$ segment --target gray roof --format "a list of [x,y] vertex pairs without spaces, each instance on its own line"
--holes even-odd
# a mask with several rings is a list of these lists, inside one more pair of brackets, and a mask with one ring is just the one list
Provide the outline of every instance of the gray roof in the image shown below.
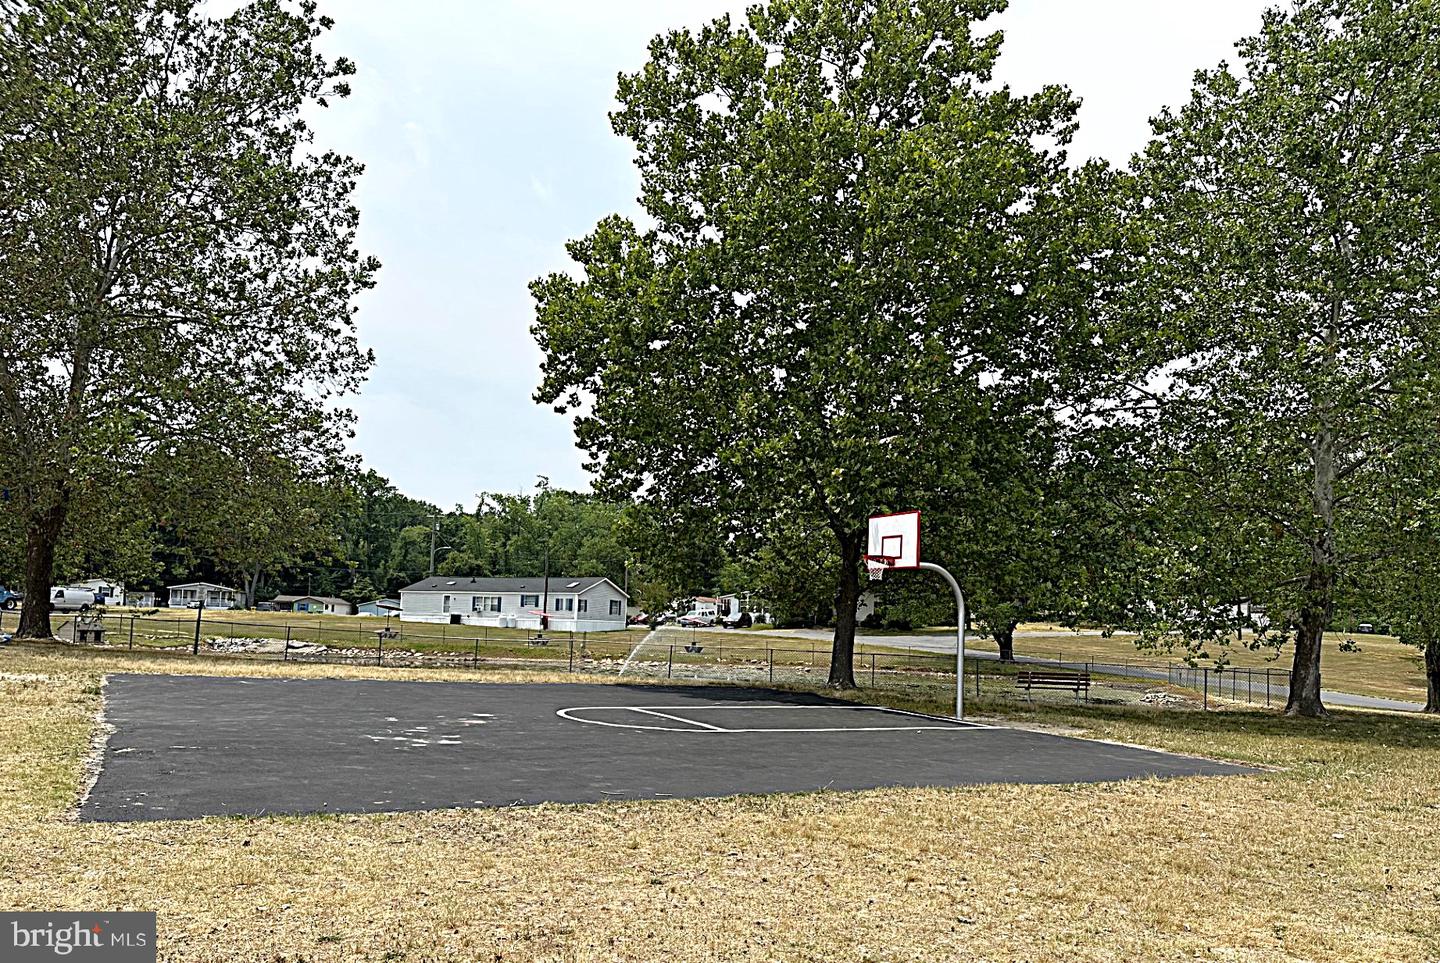
[[[540,594],[544,591],[545,581],[543,577],[512,578],[448,576],[437,576],[424,579],[404,588],[402,592],[427,592],[491,594],[519,593]],[[549,591],[550,595],[582,593],[609,579],[601,576],[573,577],[552,575],[549,579]]]
[[347,600],[336,597],[332,597],[308,595],[276,595],[273,601],[281,603],[292,603],[304,600],[311,600],[333,605],[343,606],[352,604]]

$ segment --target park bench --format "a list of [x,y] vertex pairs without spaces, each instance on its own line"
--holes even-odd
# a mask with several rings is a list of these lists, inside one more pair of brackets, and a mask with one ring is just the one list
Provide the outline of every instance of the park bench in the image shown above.
[[1083,691],[1088,701],[1088,692],[1090,685],[1090,675],[1088,671],[1075,671],[1044,669],[1021,669],[1017,675],[1017,687],[1023,688],[1029,697],[1035,689],[1053,689],[1072,690],[1078,700]]

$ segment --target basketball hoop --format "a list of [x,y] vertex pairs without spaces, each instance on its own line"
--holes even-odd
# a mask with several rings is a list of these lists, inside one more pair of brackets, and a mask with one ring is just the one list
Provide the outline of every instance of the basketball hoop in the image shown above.
[[863,556],[871,581],[882,579],[886,569],[923,569],[941,575],[949,585],[955,597],[957,608],[956,675],[956,719],[964,720],[964,669],[966,610],[963,593],[958,583],[946,569],[933,563],[922,561],[920,555],[920,511],[909,511],[869,517],[867,551]]
[[896,565],[896,558],[891,556],[881,556],[865,555],[864,559],[871,582],[882,580],[886,570]]

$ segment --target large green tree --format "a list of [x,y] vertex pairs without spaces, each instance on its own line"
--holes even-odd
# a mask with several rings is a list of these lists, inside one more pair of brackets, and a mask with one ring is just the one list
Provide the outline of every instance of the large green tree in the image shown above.
[[[1157,477],[1154,518],[1169,535],[1142,549],[1152,563],[1147,615],[1156,632],[1181,632],[1194,643],[1221,642],[1249,620],[1262,645],[1295,643],[1287,713],[1321,715],[1321,646],[1339,595],[1393,547],[1388,520],[1411,511],[1426,492],[1386,466],[1405,446],[1433,445],[1440,408],[1440,317],[1435,301],[1440,249],[1440,7],[1425,0],[1301,0],[1266,13],[1259,34],[1238,44],[1239,63],[1198,73],[1190,102],[1155,119],[1155,139],[1137,160],[1133,225],[1140,269],[1136,286],[1139,326],[1151,335],[1148,369],[1135,376],[1136,398],[1151,409],[1138,423],[1155,444],[1148,459]],[[1265,606],[1266,622],[1239,617],[1244,599]]]
[[584,278],[556,273],[531,285],[539,310],[534,332],[547,357],[537,400],[576,413],[575,428],[606,493],[637,496],[667,512],[690,511],[720,520],[728,534],[759,535],[775,520],[828,533],[836,624],[830,683],[853,687],[853,638],[867,515],[920,502],[938,477],[962,474],[988,407],[1044,377],[1035,353],[1048,334],[1036,302],[1047,294],[1035,281],[1064,157],[1036,145],[1068,138],[1075,105],[1061,88],[1021,97],[991,82],[1001,37],[975,34],[973,24],[1004,7],[1003,0],[779,0],[751,8],[743,24],[722,17],[696,32],[678,31],[654,39],[646,67],[620,79],[614,129],[637,147],[647,230],[614,216],[568,247]]
[[211,18],[195,0],[34,0],[0,3],[0,445],[0,481],[25,532],[27,604],[19,632],[33,637],[50,635],[46,587],[52,582],[56,548],[77,503],[140,471],[147,456],[195,438],[231,452],[259,434],[281,431],[296,448],[322,447],[336,436],[334,397],[356,387],[370,361],[353,336],[354,295],[371,284],[377,264],[355,250],[357,212],[350,199],[360,167],[348,157],[313,150],[303,111],[346,93],[350,63],[323,57],[313,43],[330,22],[316,15],[314,2],[253,1],[226,18]]

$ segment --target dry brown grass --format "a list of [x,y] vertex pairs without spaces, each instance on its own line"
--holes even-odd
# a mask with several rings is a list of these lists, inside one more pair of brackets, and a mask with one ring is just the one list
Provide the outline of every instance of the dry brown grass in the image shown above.
[[1263,776],[1078,786],[905,790],[392,815],[224,819],[136,824],[78,824],[69,819],[100,700],[100,679],[108,671],[165,671],[401,678],[475,678],[454,672],[151,659],[26,646],[0,650],[0,904],[12,908],[158,909],[164,960],[346,961],[357,960],[1326,960],[1435,961],[1440,951],[1440,725],[1429,719],[1349,712],[1320,723],[1288,721],[1258,713],[1157,713],[1049,707],[1026,719],[1081,728],[1096,736],[1288,767]]

